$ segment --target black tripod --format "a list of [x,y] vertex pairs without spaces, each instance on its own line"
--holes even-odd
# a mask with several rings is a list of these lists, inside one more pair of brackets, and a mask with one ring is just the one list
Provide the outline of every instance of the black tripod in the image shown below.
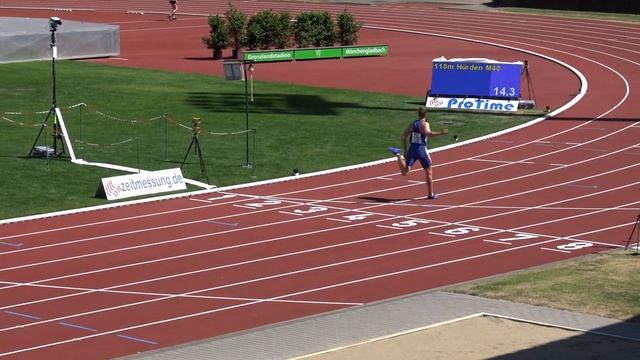
[[535,95],[532,81],[531,76],[529,71],[528,62],[529,61],[525,60],[523,62],[523,69],[521,74],[522,80],[526,83],[527,87],[527,93],[529,97],[529,100],[533,100],[535,103]]
[[636,242],[635,248],[637,253],[640,252],[640,213],[639,213],[629,236],[625,249],[626,250],[628,249],[631,243],[634,233],[637,233]]
[[196,154],[199,158],[199,162],[201,171],[201,175],[206,179],[207,183],[209,183],[209,179],[206,170],[205,163],[203,158],[198,136],[201,130],[201,118],[193,118],[193,125],[192,129],[193,133],[192,140],[185,155],[182,163],[180,167],[182,169],[191,150],[193,147]]
[[[53,143],[54,149],[53,156],[55,157],[65,152],[64,145],[64,141],[62,143],[64,127],[59,126],[58,120],[61,120],[61,112],[57,105],[56,92],[56,63],[55,61],[57,57],[56,34],[57,26],[61,24],[60,18],[52,18],[49,22],[51,35],[50,47],[52,51],[52,103],[49,111],[27,156],[27,160],[32,156],[38,141],[49,119],[52,115],[54,116],[53,129]],[[58,140],[61,140],[62,151],[58,154]],[[48,157],[48,149],[45,150]]]

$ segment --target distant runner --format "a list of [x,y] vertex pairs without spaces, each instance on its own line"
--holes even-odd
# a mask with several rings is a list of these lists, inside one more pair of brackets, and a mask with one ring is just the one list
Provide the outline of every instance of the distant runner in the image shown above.
[[178,9],[177,2],[177,0],[169,0],[172,10],[170,14],[169,15],[169,20],[172,21],[176,21],[176,13]]
[[[398,148],[390,147],[389,150],[396,155],[400,170],[403,176],[406,176],[415,162],[419,160],[426,173],[426,182],[428,193],[428,199],[437,199],[438,195],[433,190],[433,185],[432,172],[431,168],[432,164],[427,147],[427,138],[448,134],[448,129],[443,129],[437,132],[431,131],[429,123],[427,121],[427,112],[425,107],[418,107],[418,114],[419,118],[408,125],[401,137],[402,141],[403,151]],[[410,146],[406,146],[409,140]]]

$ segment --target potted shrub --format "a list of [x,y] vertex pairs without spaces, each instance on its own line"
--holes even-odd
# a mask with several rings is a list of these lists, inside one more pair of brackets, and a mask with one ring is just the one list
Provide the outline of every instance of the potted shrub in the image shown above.
[[275,31],[274,36],[274,46],[279,49],[286,48],[290,46],[293,35],[293,30],[292,17],[288,11],[283,11],[277,14],[277,19]]
[[221,59],[222,57],[223,50],[229,47],[229,30],[226,21],[219,14],[214,16],[209,16],[208,21],[210,28],[209,35],[202,38],[202,42],[207,48],[213,50],[213,59]]
[[327,12],[302,12],[296,17],[295,38],[299,46],[303,48],[313,46],[317,47],[322,46],[330,46],[334,45],[337,35],[336,36],[335,25],[330,14]]
[[360,22],[357,22],[354,16],[345,9],[337,18],[338,36],[341,45],[345,46],[352,45],[356,44],[358,40],[358,32],[364,23]]
[[225,13],[225,17],[227,21],[231,44],[233,48],[232,53],[232,58],[237,58],[239,50],[246,44],[247,38],[247,18],[246,14],[236,8],[233,4],[229,3],[229,9]]
[[266,10],[257,13],[249,19],[247,26],[247,46],[252,49],[267,49],[274,45],[274,36],[277,30],[278,15],[270,10]]

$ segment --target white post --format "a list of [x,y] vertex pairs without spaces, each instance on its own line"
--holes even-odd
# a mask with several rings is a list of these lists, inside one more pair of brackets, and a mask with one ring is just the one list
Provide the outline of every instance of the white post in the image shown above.
[[77,161],[72,144],[68,135],[63,117],[59,108],[55,106],[55,111],[58,121],[58,125],[59,125],[62,132],[63,137],[71,158],[71,161]]

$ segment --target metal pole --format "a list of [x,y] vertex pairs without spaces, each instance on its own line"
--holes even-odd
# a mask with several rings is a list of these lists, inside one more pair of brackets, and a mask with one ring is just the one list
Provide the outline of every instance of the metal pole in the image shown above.
[[255,158],[256,146],[256,130],[257,129],[253,128],[253,135],[252,160],[253,164],[252,169],[252,176],[255,177],[256,162]]
[[[51,42],[50,46],[52,51],[52,107],[53,109],[57,108],[56,83],[56,62],[57,54],[56,37],[55,33],[56,29],[52,27],[50,30],[51,34]],[[58,155],[57,146],[58,126],[57,121],[57,117],[54,113],[53,129],[53,133],[54,139],[53,143],[54,147],[54,155]]]
[[247,70],[247,63],[245,62],[243,67],[245,78],[245,104],[246,136],[246,161],[243,167],[250,167],[251,165],[249,162],[249,98],[248,93]]
[[82,109],[84,105],[80,105],[79,108],[79,138],[81,142],[82,140]]
[[55,32],[55,28],[53,28],[49,31],[51,31],[51,45],[50,45],[52,52],[52,90],[53,92],[52,103],[56,108],[57,106],[56,89],[56,75],[55,60],[57,56],[56,37]]
[[168,117],[166,113],[164,114],[165,124],[165,161],[166,161],[170,160],[168,158]]
[[140,158],[139,138],[139,134],[136,138],[136,148],[137,152],[138,168],[138,173],[142,172],[141,171]]
[[254,98],[253,81],[253,69],[252,71],[250,67],[250,89],[251,87],[250,95],[251,93],[250,100],[252,102],[254,102]]

